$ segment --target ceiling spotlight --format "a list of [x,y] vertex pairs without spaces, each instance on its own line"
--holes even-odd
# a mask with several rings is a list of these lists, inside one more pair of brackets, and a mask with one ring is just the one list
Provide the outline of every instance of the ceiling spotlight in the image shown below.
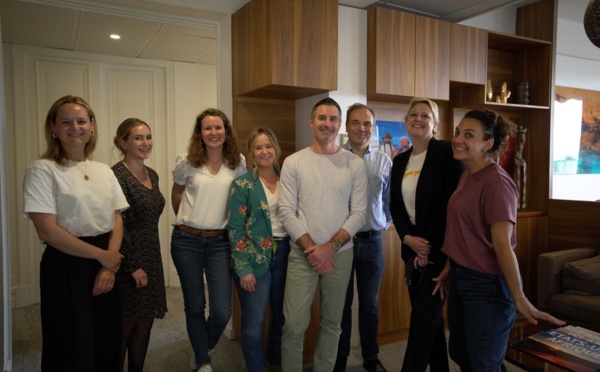
[[121,38],[121,36],[117,34],[111,34],[110,37],[112,39],[117,40]]

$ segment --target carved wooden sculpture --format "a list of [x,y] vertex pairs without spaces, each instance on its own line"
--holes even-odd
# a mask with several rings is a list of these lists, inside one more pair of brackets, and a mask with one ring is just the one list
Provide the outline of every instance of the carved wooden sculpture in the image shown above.
[[517,130],[517,134],[515,144],[515,157],[514,161],[515,167],[514,180],[519,194],[518,205],[518,209],[526,209],[526,187],[527,177],[526,166],[526,162],[522,156],[522,154],[525,142],[527,129],[520,125]]

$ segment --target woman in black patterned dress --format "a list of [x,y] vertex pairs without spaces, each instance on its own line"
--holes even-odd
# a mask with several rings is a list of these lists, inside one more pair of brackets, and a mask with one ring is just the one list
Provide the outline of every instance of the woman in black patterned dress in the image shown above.
[[155,318],[163,318],[167,310],[163,271],[158,230],[158,223],[165,204],[165,200],[159,189],[158,176],[155,171],[144,165],[144,160],[150,156],[153,144],[151,131],[148,125],[139,119],[129,118],[121,123],[114,138],[114,144],[123,153],[123,160],[112,167],[126,197],[130,207],[123,215],[124,234],[121,250],[125,257],[119,272],[119,282],[123,306],[123,329],[122,364],[124,364],[126,351],[128,355],[128,372],[142,371],[150,337],[151,329]]

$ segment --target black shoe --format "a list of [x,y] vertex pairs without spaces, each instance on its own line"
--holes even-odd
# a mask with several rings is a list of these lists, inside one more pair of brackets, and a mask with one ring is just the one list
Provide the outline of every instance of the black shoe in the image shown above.
[[345,372],[346,367],[347,363],[347,358],[346,356],[338,355],[336,359],[336,362],[334,367],[333,372]]
[[369,372],[387,372],[387,370],[386,369],[378,359],[373,359],[375,360],[365,360],[363,363],[363,368]]

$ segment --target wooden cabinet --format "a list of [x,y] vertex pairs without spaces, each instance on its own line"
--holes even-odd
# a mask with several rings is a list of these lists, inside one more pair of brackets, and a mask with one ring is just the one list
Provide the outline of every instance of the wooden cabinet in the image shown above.
[[520,271],[522,277],[524,294],[530,299],[531,303],[535,304],[537,296],[537,256],[542,253],[546,252],[547,242],[547,214],[542,212],[519,212],[517,222],[517,245],[515,249],[515,254],[518,260]]
[[406,102],[416,95],[433,99],[449,100],[449,83],[450,23],[389,9],[375,7],[368,11],[367,62],[367,94],[368,100],[384,102]]
[[450,26],[450,79],[451,83],[461,83],[485,85],[486,81],[487,36],[487,31],[482,29],[452,23]]
[[338,4],[336,0],[252,0],[232,15],[233,95],[283,99],[298,99],[337,89],[337,60]]

